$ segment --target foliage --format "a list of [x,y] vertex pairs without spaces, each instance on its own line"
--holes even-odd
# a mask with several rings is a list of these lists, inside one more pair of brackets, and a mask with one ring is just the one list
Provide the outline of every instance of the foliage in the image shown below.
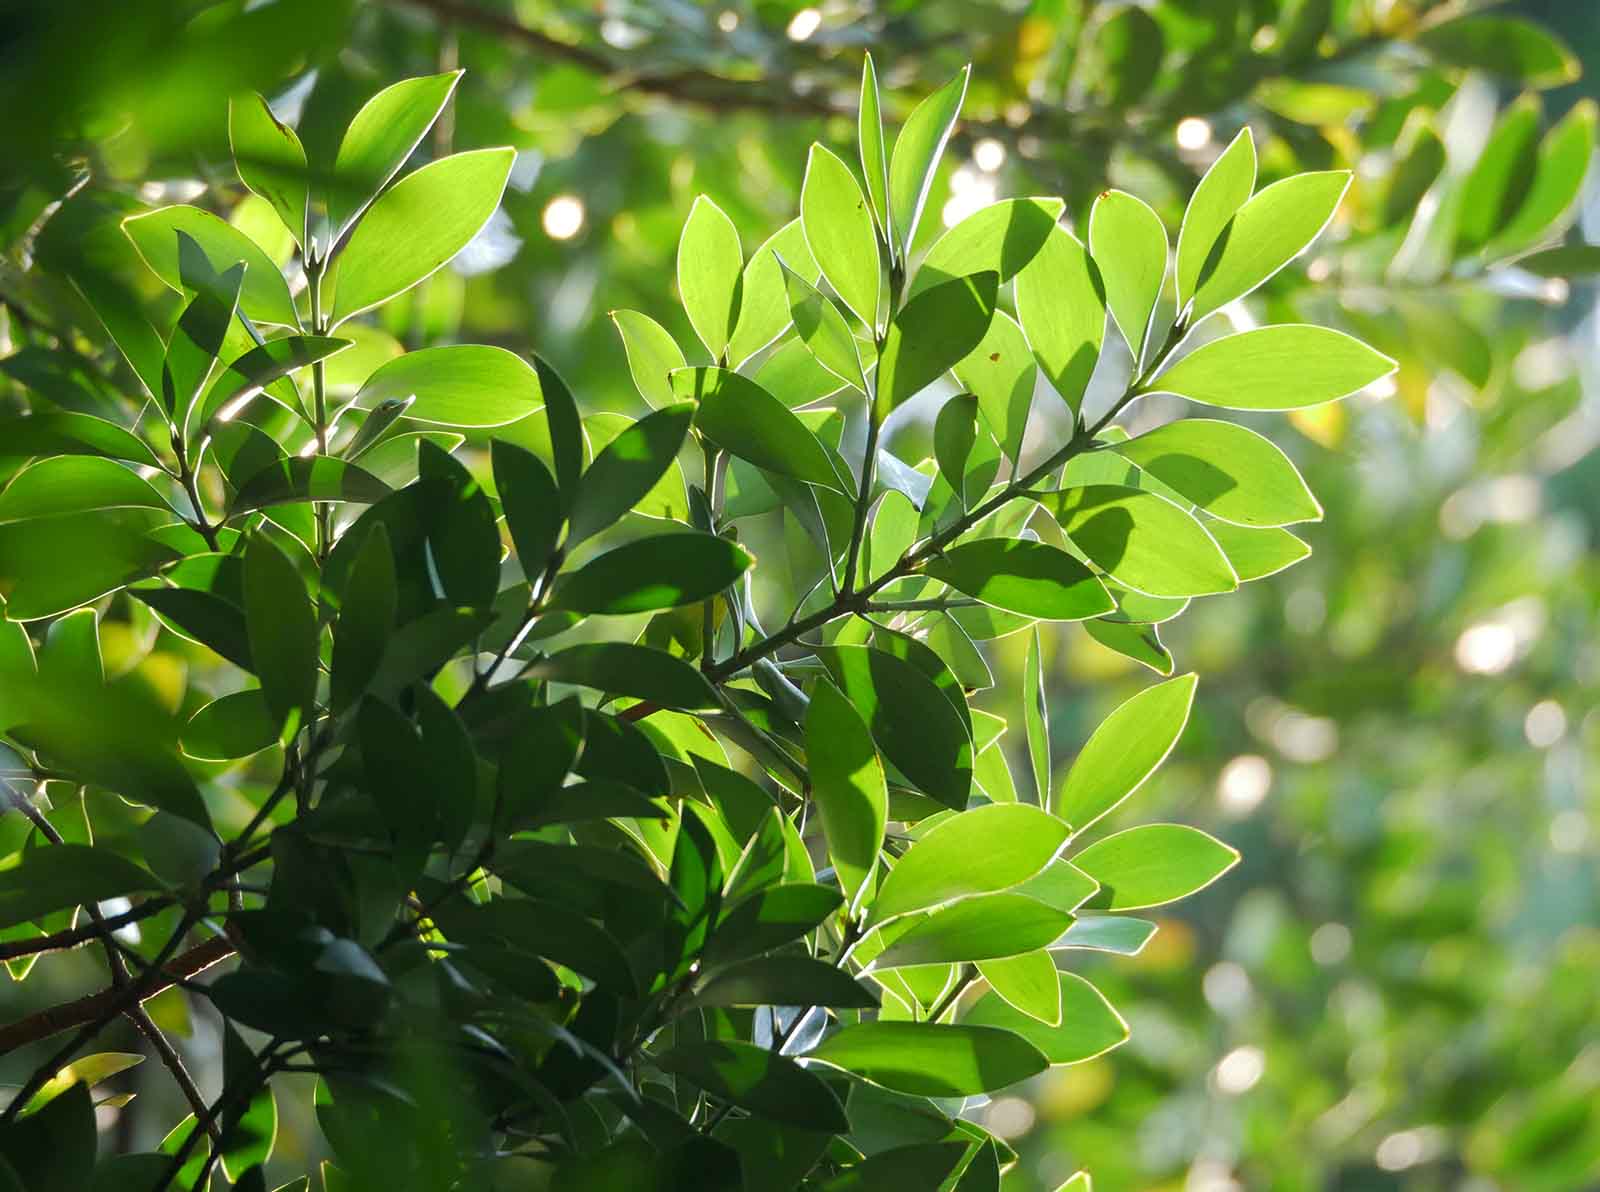
[[[1091,961],[1097,951],[1141,953],[1155,926],[1126,912],[1184,894],[1233,861],[1210,839],[1119,807],[1171,750],[1188,717],[1193,676],[1152,685],[1107,717],[1066,772],[1052,766],[1048,621],[1080,621],[1090,638],[1167,676],[1176,668],[1156,621],[1304,557],[1289,529],[1322,513],[1288,456],[1241,424],[1192,417],[1127,438],[1111,421],[1134,396],[1276,410],[1345,394],[1382,375],[1386,360],[1312,323],[1341,323],[1402,361],[1396,385],[1412,410],[1438,368],[1487,377],[1472,324],[1405,291],[1586,269],[1581,249],[1544,249],[1569,221],[1594,135],[1586,108],[1543,135],[1536,100],[1510,107],[1488,151],[1458,158],[1459,66],[1516,67],[1533,87],[1566,80],[1571,61],[1541,34],[1476,17],[1363,30],[1358,5],[1334,5],[1310,41],[1263,42],[1256,17],[1177,19],[1161,4],[1155,56],[1143,8],[1108,8],[1085,28],[1071,3],[1028,68],[943,79],[937,51],[917,64],[930,99],[903,104],[846,80],[789,92],[787,79],[845,69],[826,38],[776,47],[818,60],[735,85],[693,66],[638,88],[691,106],[778,102],[845,114],[860,146],[794,152],[792,127],[766,150],[795,157],[776,187],[723,173],[691,211],[676,253],[681,315],[662,302],[665,194],[627,205],[651,236],[591,235],[581,248],[636,284],[641,307],[551,351],[585,362],[577,403],[547,360],[435,341],[494,303],[491,277],[438,271],[497,209],[509,153],[446,154],[452,135],[430,126],[458,84],[451,71],[388,88],[362,118],[331,67],[295,134],[262,102],[238,97],[226,126],[249,198],[228,225],[195,207],[146,212],[111,186],[45,212],[26,154],[13,219],[42,266],[13,281],[50,320],[6,370],[33,391],[12,432],[0,533],[16,683],[0,697],[34,831],[13,817],[7,956],[19,977],[45,947],[100,940],[105,899],[131,896],[141,942],[107,947],[113,985],[241,951],[245,963],[207,988],[229,1029],[219,1149],[180,1123],[186,1184],[213,1149],[243,1185],[270,1149],[279,1110],[260,1070],[320,1068],[317,1120],[348,1180],[540,1186],[554,1164],[571,1186],[773,1181],[843,1186],[997,1180],[1011,1147],[968,1119],[981,1095],[1045,1065],[1079,1065],[1124,1041],[1126,1026],[1085,973],[1134,1019],[1139,982]],[[105,1052],[15,1104],[23,1187],[88,1177],[29,1164],[83,1162],[83,1090],[124,1062]],[[946,137],[963,155],[982,137],[1003,139],[1017,168],[1067,197],[996,203],[939,235]],[[556,78],[581,98],[551,137],[648,144],[628,91],[593,87],[620,56]],[[1236,138],[1182,215],[1189,165],[1165,148],[1180,114],[1244,103],[1253,129]],[[1433,57],[1384,101],[1323,79],[1394,39]],[[1268,281],[1270,326],[1178,351],[1195,322]],[[152,1182],[179,1163],[131,1155],[101,1163],[110,1187]],[[1046,102],[1013,119],[1027,71],[1061,89],[1071,137]],[[1564,1087],[1502,1159],[1573,1120]],[[1128,1150],[1074,1137],[1070,1150],[1115,1181]],[[1295,411],[1300,430],[1332,443],[1344,428],[1336,405]],[[1337,166],[1391,150],[1392,170],[1349,190]],[[1105,156],[1156,209],[1117,189],[1094,202]],[[630,378],[653,414],[621,419],[614,378]],[[1343,225],[1321,243],[1310,288],[1294,259],[1333,217]],[[1182,972],[1153,990],[1173,1014],[1195,993]],[[512,132],[481,92],[462,125]],[[799,210],[746,264],[738,226],[768,229]],[[49,115],[36,124],[52,156],[67,136]],[[889,143],[871,118],[881,107],[907,127]],[[537,215],[546,181],[504,207]],[[425,139],[434,164],[394,177]],[[1382,309],[1349,296],[1383,279]],[[1180,227],[1171,289],[1165,227]],[[99,1025],[135,1003],[98,1002]],[[1337,133],[1354,112],[1362,144]]]

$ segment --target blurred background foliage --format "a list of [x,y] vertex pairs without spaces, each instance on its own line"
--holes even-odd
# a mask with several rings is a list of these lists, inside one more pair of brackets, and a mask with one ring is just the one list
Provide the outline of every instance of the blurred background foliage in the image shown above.
[[[1600,565],[1600,369],[1592,249],[1525,257],[1578,212],[1576,242],[1600,238],[1600,205],[1578,193],[1593,141],[1543,133],[1592,123],[1600,22],[1588,0],[1479,5],[1408,0],[734,0],[290,1],[13,0],[0,37],[0,406],[42,382],[70,403],[74,387],[115,385],[81,303],[32,266],[53,253],[92,261],[105,215],[178,200],[212,207],[289,257],[291,247],[227,167],[226,96],[260,89],[311,147],[382,83],[460,65],[469,72],[423,156],[496,143],[519,150],[502,211],[469,250],[366,333],[366,360],[455,339],[537,350],[583,381],[590,409],[640,409],[608,311],[639,308],[693,342],[672,289],[677,235],[695,194],[709,192],[742,228],[774,231],[793,214],[807,143],[818,138],[850,156],[861,51],[872,47],[887,91],[908,103],[971,60],[972,88],[922,239],[1000,194],[1063,194],[1075,223],[1108,184],[1145,196],[1174,230],[1197,174],[1247,122],[1261,145],[1263,182],[1297,170],[1349,166],[1357,181],[1319,246],[1232,317],[1345,325],[1402,362],[1394,385],[1360,400],[1268,423],[1328,508],[1301,568],[1191,613],[1165,644],[1204,678],[1189,731],[1130,816],[1195,822],[1244,850],[1244,866],[1168,921],[1142,957],[1098,963],[1094,977],[1133,1022],[1133,1042],[1109,1057],[1047,1075],[972,1112],[1022,1152],[1007,1189],[1051,1188],[1082,1166],[1102,1189],[1498,1189],[1568,1191],[1600,1186],[1600,832]],[[1151,677],[1069,624],[1046,641],[1053,743],[1063,762],[1107,712]],[[75,988],[82,953],[51,960],[29,984],[0,991],[6,1020]],[[914,410],[891,427],[890,447],[912,462],[927,452],[929,429]],[[995,642],[996,692],[1021,690],[1022,636]],[[288,1119],[278,1152],[294,1167],[319,1147],[310,1121]],[[178,1107],[156,1071],[128,1074],[158,1123]],[[220,1065],[218,1031],[196,1014],[186,1044],[197,1065]],[[137,1100],[103,1118],[126,1141],[144,1131]],[[81,371],[46,359],[45,340],[84,350]],[[167,1025],[187,1016],[180,994],[152,1003]],[[1150,398],[1134,421],[1153,425],[1174,411]]]

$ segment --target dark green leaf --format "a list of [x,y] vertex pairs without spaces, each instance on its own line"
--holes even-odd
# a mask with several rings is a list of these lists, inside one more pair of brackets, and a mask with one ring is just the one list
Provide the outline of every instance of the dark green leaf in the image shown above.
[[687,531],[640,538],[599,556],[558,582],[550,607],[588,614],[628,614],[676,607],[705,599],[733,584],[753,563],[752,557],[736,544],[709,534]]
[[316,614],[303,582],[293,563],[265,533],[257,533],[250,538],[244,560],[244,613],[253,668],[261,680],[263,696],[275,722],[288,737],[306,723],[314,707],[318,675],[319,633]]
[[622,432],[603,449],[583,475],[570,506],[568,549],[603,529],[608,528],[647,495],[674,462],[696,413],[693,403],[681,402],[654,411]]
[[698,986],[694,994],[694,1003],[702,1007],[779,1005],[784,1006],[823,1006],[865,1009],[876,1008],[878,1000],[871,990],[835,966],[803,955],[778,954],[746,960],[714,972]]
[[831,1064],[890,1089],[921,1096],[958,1097],[997,1091],[1044,1070],[1049,1062],[1035,1046],[1011,1031],[982,1026],[958,1026],[892,1021],[879,1021],[849,1026],[829,1036],[810,1053],[810,1058]]
[[879,360],[875,400],[876,417],[881,418],[938,379],[967,356],[982,341],[994,316],[998,282],[997,273],[985,272],[934,285],[906,303],[889,326]]
[[1081,620],[1110,612],[1115,606],[1101,583],[1086,567],[1064,551],[1044,543],[1012,538],[991,538],[960,543],[930,561],[923,569],[927,574],[993,606],[1044,620]]
[[679,397],[699,402],[694,418],[695,427],[717,446],[764,469],[802,481],[843,492],[848,491],[821,443],[786,406],[751,380],[729,370],[716,368],[691,368],[673,375],[674,391]]
[[748,1043],[721,1040],[677,1047],[657,1060],[660,1067],[668,1073],[682,1077],[722,1100],[730,1101],[765,1119],[813,1130],[838,1133],[849,1129],[849,1122],[835,1094],[820,1078],[801,1068],[794,1061]]
[[677,657],[655,649],[618,642],[595,642],[575,645],[537,662],[528,671],[528,676],[589,687],[610,694],[650,701],[669,708],[698,709],[719,707],[715,692],[697,669]]

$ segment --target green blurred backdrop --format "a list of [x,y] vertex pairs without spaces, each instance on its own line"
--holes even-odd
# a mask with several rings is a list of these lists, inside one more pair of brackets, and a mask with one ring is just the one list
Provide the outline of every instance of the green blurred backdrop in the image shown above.
[[[266,237],[271,226],[226,167],[226,95],[257,88],[311,140],[386,81],[460,65],[469,73],[425,154],[504,143],[520,151],[502,212],[466,253],[366,336],[372,354],[456,339],[538,349],[574,378],[589,408],[639,408],[608,311],[636,307],[691,342],[672,284],[677,233],[696,193],[709,192],[757,242],[792,216],[807,143],[818,138],[849,154],[861,50],[872,48],[899,115],[962,62],[975,63],[966,119],[931,201],[923,239],[998,194],[1062,193],[1077,219],[1108,183],[1146,196],[1175,230],[1194,178],[1244,122],[1255,128],[1266,175],[1349,165],[1357,183],[1325,239],[1236,319],[1316,319],[1346,326],[1402,361],[1394,386],[1338,407],[1263,422],[1302,467],[1328,510],[1307,564],[1191,613],[1166,642],[1181,668],[1202,672],[1197,710],[1175,754],[1128,815],[1194,822],[1244,850],[1243,866],[1169,920],[1142,957],[1094,963],[1095,977],[1134,1026],[1129,1046],[968,1110],[1022,1152],[1007,1189],[1048,1189],[1084,1166],[1102,1190],[1363,1189],[1579,1190],[1600,1185],[1600,564],[1600,360],[1594,284],[1483,266],[1453,200],[1505,107],[1525,91],[1550,123],[1597,88],[1600,16],[1589,0],[1494,5],[1559,31],[1591,73],[1509,36],[1450,46],[1428,32],[1464,6],[1393,0],[828,0],[673,0],[182,3],[40,0],[7,4],[0,50],[0,405],[31,375],[12,333],[78,325],[82,312],[31,271],[34,229],[80,181],[145,202],[198,201]],[[1046,639],[1051,727],[1058,773],[1107,711],[1152,677],[1067,625]],[[139,1099],[103,1118],[107,1131],[144,1143],[179,1107],[152,1064],[134,1074]],[[0,987],[6,1020],[75,989],[94,962],[81,954],[48,960],[27,986]],[[993,711],[1015,716],[1024,642],[995,642]],[[290,1116],[278,1151],[289,1171],[320,1147],[310,1120]],[[889,447],[913,462],[927,451],[929,429],[913,410],[890,428]],[[202,1070],[219,1063],[216,1026],[195,1010],[185,1047]],[[1150,426],[1175,412],[1150,398],[1133,420]],[[1600,238],[1600,206],[1590,196],[1579,229]],[[176,994],[157,1002],[169,1022],[189,1013]]]

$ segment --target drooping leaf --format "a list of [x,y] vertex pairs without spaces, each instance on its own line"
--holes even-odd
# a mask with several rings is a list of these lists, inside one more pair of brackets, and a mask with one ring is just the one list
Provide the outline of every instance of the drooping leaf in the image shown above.
[[224,761],[249,757],[277,743],[280,725],[275,723],[260,688],[251,688],[224,696],[200,708],[190,720],[182,736],[183,753],[193,758],[212,761]]
[[316,615],[304,583],[290,558],[263,532],[252,535],[244,559],[244,610],[253,666],[261,682],[263,694],[275,723],[291,734],[306,722],[315,703],[319,636]]
[[217,216],[194,206],[171,206],[128,218],[122,226],[142,257],[161,281],[178,292],[193,295],[193,281],[186,283],[183,238],[198,246],[212,272],[219,273],[242,261],[245,271],[239,302],[240,309],[254,321],[298,328],[299,321],[286,281],[272,261],[252,239]]
[[678,1046],[656,1060],[662,1070],[687,1079],[715,1097],[732,1102],[765,1119],[827,1133],[849,1130],[848,1118],[834,1093],[819,1077],[787,1058],[748,1043],[727,1040]]
[[878,1000],[868,988],[834,965],[802,955],[775,954],[743,961],[712,973],[693,993],[694,1004],[705,1007],[780,1005],[822,1006],[868,1009],[877,1007]]
[[307,156],[296,132],[276,118],[266,100],[259,94],[235,96],[229,105],[229,138],[233,156],[241,181],[253,192],[268,202],[298,244],[305,245],[308,210]]
[[541,460],[528,450],[500,440],[491,442],[491,459],[498,492],[518,559],[530,581],[540,576],[557,544],[563,519],[560,498],[555,482]]
[[789,409],[753,381],[729,370],[716,368],[690,368],[673,374],[674,391],[680,398],[697,400],[694,418],[696,428],[723,449],[762,468],[795,479],[841,491],[845,487],[821,443]]
[[677,657],[652,648],[619,642],[593,642],[575,645],[536,662],[527,672],[530,676],[589,687],[599,691],[651,701],[662,706],[690,710],[718,707],[717,695],[699,671]]
[[387,484],[356,464],[334,456],[314,455],[287,458],[250,476],[240,487],[229,507],[229,519],[244,513],[289,503],[324,502],[371,504],[380,501],[392,491]]

